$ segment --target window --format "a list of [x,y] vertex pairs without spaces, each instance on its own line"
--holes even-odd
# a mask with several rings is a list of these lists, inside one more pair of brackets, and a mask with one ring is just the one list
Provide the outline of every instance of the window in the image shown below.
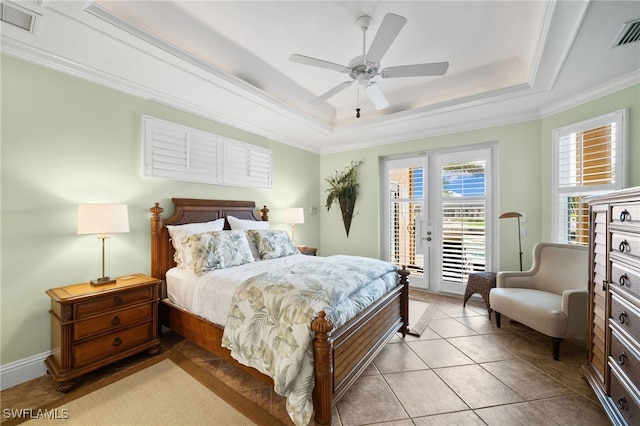
[[588,197],[624,188],[626,186],[627,162],[627,110],[622,110],[562,128],[553,130],[553,151],[554,159],[553,188],[553,241],[561,243],[583,245],[588,244],[588,229],[589,225],[588,208]]
[[271,188],[271,150],[154,118],[146,116],[143,118],[144,168],[144,175],[182,181],[248,187]]
[[465,282],[469,274],[475,272],[482,272],[486,270],[486,234],[485,217],[486,203],[485,180],[487,160],[460,161],[452,158],[453,161],[444,161],[441,167],[442,193],[442,230],[443,234],[442,245],[442,274],[444,280],[454,282]]
[[388,244],[389,261],[401,265],[405,265],[410,269],[412,276],[423,277],[424,267],[424,256],[418,248],[418,242],[416,236],[416,220],[423,216],[424,202],[424,166],[408,166],[406,167],[394,167],[389,169],[388,179],[389,187],[389,213],[390,225],[388,229],[389,233]]

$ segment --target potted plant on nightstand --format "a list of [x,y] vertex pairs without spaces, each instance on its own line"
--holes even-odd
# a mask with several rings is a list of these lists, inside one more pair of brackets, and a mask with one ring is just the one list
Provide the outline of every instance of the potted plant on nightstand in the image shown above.
[[328,194],[326,202],[327,212],[331,209],[332,205],[337,201],[340,206],[344,225],[348,238],[351,223],[354,213],[354,209],[359,187],[357,171],[361,162],[353,162],[348,166],[340,174],[337,170],[334,175],[324,179],[329,183],[330,187],[326,191]]

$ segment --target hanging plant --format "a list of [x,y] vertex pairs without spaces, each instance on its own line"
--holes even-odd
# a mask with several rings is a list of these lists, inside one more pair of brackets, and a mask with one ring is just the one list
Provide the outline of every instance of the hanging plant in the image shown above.
[[359,187],[358,178],[358,168],[361,162],[352,162],[351,165],[346,167],[344,171],[340,173],[336,170],[334,175],[324,179],[329,183],[330,187],[326,191],[328,194],[326,202],[327,212],[331,209],[332,205],[337,201],[340,206],[344,225],[348,238],[351,223],[354,213],[354,209]]

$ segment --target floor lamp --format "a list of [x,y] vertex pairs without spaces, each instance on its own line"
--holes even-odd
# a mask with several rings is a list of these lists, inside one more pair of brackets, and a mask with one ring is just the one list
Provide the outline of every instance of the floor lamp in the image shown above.
[[524,270],[523,269],[523,267],[522,256],[523,254],[521,246],[520,220],[521,214],[516,212],[506,212],[499,216],[500,219],[507,218],[517,218],[517,224],[518,228],[517,229],[519,247],[519,251],[520,271]]

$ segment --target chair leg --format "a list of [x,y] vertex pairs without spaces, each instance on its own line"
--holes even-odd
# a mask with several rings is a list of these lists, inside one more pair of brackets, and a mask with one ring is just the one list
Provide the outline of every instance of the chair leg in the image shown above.
[[559,358],[559,353],[560,343],[562,342],[562,338],[554,338],[556,337],[552,338],[553,348],[553,356],[554,360],[558,360]]
[[500,328],[501,326],[501,314],[499,312],[495,311],[496,322],[497,328]]

